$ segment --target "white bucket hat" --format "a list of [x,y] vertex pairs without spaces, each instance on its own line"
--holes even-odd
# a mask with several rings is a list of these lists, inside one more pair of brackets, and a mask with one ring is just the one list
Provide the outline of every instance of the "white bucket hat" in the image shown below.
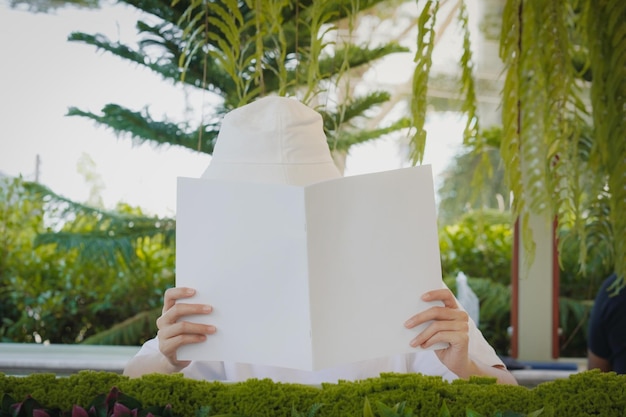
[[333,161],[323,129],[322,118],[320,114],[297,100],[278,96],[268,96],[229,112],[223,119],[210,164],[202,175],[203,179],[212,179],[295,185],[301,186],[341,177],[340,173]]

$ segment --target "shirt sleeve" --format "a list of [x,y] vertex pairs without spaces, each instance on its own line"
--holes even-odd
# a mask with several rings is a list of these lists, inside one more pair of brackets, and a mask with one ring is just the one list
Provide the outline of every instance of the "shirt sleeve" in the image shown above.
[[596,295],[589,320],[588,335],[587,339],[588,349],[596,355],[605,359],[609,359],[611,353],[607,335],[604,315],[605,307],[608,297],[608,283],[612,281],[608,278],[603,284]]
[[469,317],[469,346],[468,348],[470,359],[480,362],[489,366],[501,366],[506,367],[501,359],[496,353],[494,348],[487,342],[482,333],[477,327],[473,320]]
[[[506,367],[491,345],[487,342],[482,333],[478,328],[470,316],[469,318],[469,341],[468,352],[471,359],[489,366],[501,366]],[[457,304],[461,310],[466,311],[456,297]],[[443,283],[444,287],[449,288]]]
[[[181,371],[185,376],[197,380],[218,381],[222,381],[226,380],[226,377],[223,363],[219,362],[192,361],[189,366],[188,366]],[[136,354],[136,356],[160,354],[157,337],[147,340]]]
[[158,342],[157,338],[153,338],[148,340],[142,345],[140,349],[136,354],[136,356],[148,355],[156,353],[160,353],[158,346]]

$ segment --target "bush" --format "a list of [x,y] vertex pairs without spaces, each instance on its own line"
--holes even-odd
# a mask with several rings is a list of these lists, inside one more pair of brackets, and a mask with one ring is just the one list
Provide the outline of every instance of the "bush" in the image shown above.
[[566,379],[543,383],[534,388],[496,384],[493,378],[476,378],[448,383],[437,377],[414,374],[385,374],[380,377],[353,382],[341,381],[335,384],[324,384],[320,387],[252,379],[245,382],[229,383],[199,381],[185,378],[181,375],[149,375],[136,379],[105,372],[84,371],[66,378],[58,378],[50,374],[34,374],[27,377],[15,377],[0,375],[0,395],[8,394],[13,398],[22,400],[30,395],[47,408],[70,410],[74,404],[85,407],[97,396],[108,392],[114,387],[147,407],[171,405],[172,414],[183,416],[212,415],[220,414],[246,416],[284,416],[313,415],[317,417],[346,416],[365,416],[368,406],[380,412],[383,408],[404,407],[404,413],[384,414],[390,416],[434,416],[447,415],[441,411],[448,409],[450,416],[473,416],[525,415],[535,412],[542,416],[577,416],[600,415],[604,417],[622,416],[626,407],[626,376],[592,371],[575,374]]
[[510,214],[492,210],[487,211],[474,211],[466,214],[457,224],[446,226],[439,230],[439,235],[442,270],[444,276],[453,276],[462,271],[469,277],[479,277],[486,278],[504,285],[509,285],[511,278],[511,266],[513,233],[510,223]]
[[[0,305],[0,342],[34,343],[48,342],[67,344],[80,343],[91,336],[103,332],[133,316],[155,308],[160,312],[163,291],[174,283],[174,248],[164,248],[153,238],[146,238],[137,244],[137,258],[125,263],[123,268],[108,264],[79,262],[81,250],[60,248],[54,243],[35,245],[37,237],[50,230],[52,212],[48,198],[41,195],[40,190],[19,179],[0,179],[0,294],[2,298]],[[70,219],[60,226],[62,231],[70,225],[79,230],[91,230],[96,220],[77,210]],[[123,343],[135,345],[156,333],[156,326],[152,318],[146,332]],[[118,206],[118,213],[130,212],[133,208]]]

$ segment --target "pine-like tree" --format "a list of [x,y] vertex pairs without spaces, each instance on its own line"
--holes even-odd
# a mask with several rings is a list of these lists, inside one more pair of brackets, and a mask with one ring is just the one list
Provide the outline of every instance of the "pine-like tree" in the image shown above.
[[166,120],[155,120],[147,110],[132,110],[117,104],[106,104],[98,114],[72,107],[67,114],[89,118],[139,142],[180,146],[211,155],[219,127],[220,116],[261,96],[272,94],[295,96],[320,110],[331,149],[345,152],[351,146],[409,126],[408,118],[401,118],[387,126],[370,129],[364,129],[363,116],[391,97],[387,91],[370,91],[359,97],[345,96],[341,82],[349,78],[351,72],[390,54],[408,51],[394,42],[379,46],[357,45],[341,39],[336,25],[351,25],[358,14],[375,6],[381,0],[358,2],[347,0],[332,2],[294,1],[237,1],[175,2],[155,0],[123,0],[128,4],[145,12],[151,21],[157,19],[158,23],[136,22],[140,40],[138,48],[112,41],[99,34],[71,33],[69,41],[89,44],[160,74],[166,81],[208,91],[219,98],[220,104],[203,116],[209,121],[196,127],[192,121],[177,123]]

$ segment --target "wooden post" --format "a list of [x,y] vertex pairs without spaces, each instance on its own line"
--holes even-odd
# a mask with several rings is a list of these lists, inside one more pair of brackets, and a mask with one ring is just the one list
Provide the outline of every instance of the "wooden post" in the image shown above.
[[515,225],[512,281],[512,303],[511,322],[513,330],[512,339],[512,356],[521,360],[538,361],[549,361],[559,357],[559,310],[558,306],[559,288],[559,277],[558,256],[556,248],[555,229],[555,223],[537,215],[531,215],[528,227],[531,228],[536,247],[533,262],[526,261],[523,245],[520,240],[520,225],[518,220]]

